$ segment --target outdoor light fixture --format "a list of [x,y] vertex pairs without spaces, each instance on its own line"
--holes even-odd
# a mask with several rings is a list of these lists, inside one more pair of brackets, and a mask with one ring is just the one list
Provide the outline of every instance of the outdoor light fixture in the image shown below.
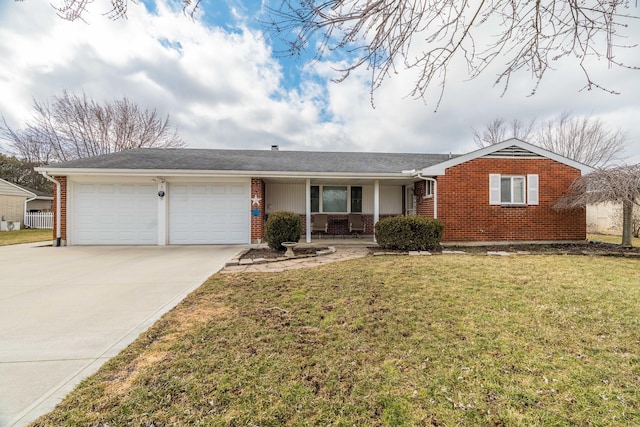
[[161,199],[162,198],[165,196],[165,192],[161,190],[159,192],[158,190],[158,195]]

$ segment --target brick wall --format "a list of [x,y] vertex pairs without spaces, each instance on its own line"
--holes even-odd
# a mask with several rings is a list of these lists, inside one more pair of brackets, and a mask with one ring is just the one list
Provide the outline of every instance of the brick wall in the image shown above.
[[[446,175],[438,177],[438,217],[446,225],[442,242],[519,241],[586,240],[586,211],[582,209],[556,212],[551,206],[563,195],[570,184],[580,175],[580,171],[550,159],[516,159],[479,158],[450,168],[446,171]],[[539,206],[505,206],[489,205],[489,177],[492,173],[506,175],[516,175],[539,174]],[[425,199],[419,197],[417,202],[419,214],[433,216],[433,198]]]
[[414,189],[416,204],[416,214],[433,218],[434,216],[434,200],[433,196],[425,198],[423,196],[426,190],[426,184],[427,184],[425,180],[421,180],[421,181],[414,183]]
[[[265,185],[263,180],[259,178],[251,178],[251,199],[255,196],[261,199],[257,207],[253,202],[251,205],[252,214],[251,212],[251,241],[255,242],[259,239],[263,238],[265,215]],[[253,210],[257,208],[260,212],[258,216],[253,216]]]
[[[67,177],[63,176],[53,177],[57,181],[61,184],[60,199],[61,213],[60,217],[61,231],[61,240],[64,245],[67,239],[67,187],[68,189],[67,181]],[[53,240],[55,241],[57,237],[56,233],[57,229],[57,206],[58,202],[57,197],[58,192],[54,188],[54,193],[53,210],[54,214],[53,216],[54,220],[53,231]]]

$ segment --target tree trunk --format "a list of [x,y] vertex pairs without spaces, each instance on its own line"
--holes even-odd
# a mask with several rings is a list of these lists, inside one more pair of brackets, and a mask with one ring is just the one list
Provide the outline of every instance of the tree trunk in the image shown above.
[[633,226],[632,222],[633,214],[633,203],[628,200],[623,200],[623,224],[622,247],[632,247],[632,242]]

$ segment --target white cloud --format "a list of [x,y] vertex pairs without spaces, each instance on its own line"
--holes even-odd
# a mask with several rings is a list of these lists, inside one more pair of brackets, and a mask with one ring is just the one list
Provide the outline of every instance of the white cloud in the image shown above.
[[0,7],[0,110],[13,127],[20,127],[29,116],[33,99],[45,100],[63,91],[82,92],[97,100],[127,97],[143,106],[171,115],[172,123],[191,147],[266,149],[273,143],[284,149],[407,152],[462,152],[472,150],[471,127],[479,128],[498,116],[510,119],[546,118],[564,111],[601,116],[613,125],[628,129],[632,139],[631,156],[640,156],[640,133],[633,127],[640,108],[636,94],[640,92],[638,71],[608,69],[603,62],[597,72],[624,92],[620,95],[608,95],[597,90],[577,92],[584,84],[577,70],[564,67],[547,75],[535,96],[527,97],[533,83],[526,74],[518,76],[505,96],[501,97],[501,88],[491,87],[495,79],[491,69],[478,79],[466,82],[464,69],[451,71],[443,100],[436,113],[434,97],[426,103],[406,97],[415,81],[413,72],[402,71],[388,79],[375,93],[375,109],[370,106],[368,73],[364,69],[338,84],[322,82],[339,76],[327,61],[301,64],[302,82],[296,90],[285,89],[282,67],[261,35],[250,28],[227,30],[191,21],[164,1],[159,1],[155,15],[147,12],[141,5],[131,5],[128,20],[109,21],[96,10],[88,18],[89,24],[79,22],[69,23],[58,18],[48,3],[30,2],[4,2]]

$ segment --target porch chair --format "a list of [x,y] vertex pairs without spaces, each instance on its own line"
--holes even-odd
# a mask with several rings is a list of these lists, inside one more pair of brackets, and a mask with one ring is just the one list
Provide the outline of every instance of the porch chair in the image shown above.
[[328,216],[325,214],[314,214],[312,216],[311,227],[311,231],[312,235],[315,231],[320,236],[321,236],[320,232],[327,233],[328,229]]
[[356,233],[356,237],[359,237],[359,233],[365,233],[365,225],[363,221],[363,218],[361,214],[348,214],[349,230],[350,233]]

